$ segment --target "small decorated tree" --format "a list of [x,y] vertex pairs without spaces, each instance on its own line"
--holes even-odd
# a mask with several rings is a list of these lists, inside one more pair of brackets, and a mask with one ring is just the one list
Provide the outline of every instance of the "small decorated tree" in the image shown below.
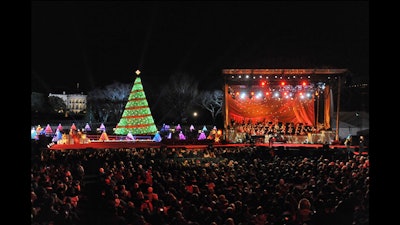
[[53,133],[53,131],[50,125],[48,123],[45,129],[45,132],[46,136],[51,136]]
[[91,127],[90,126],[87,122],[84,129],[86,132],[90,132],[91,131]]
[[97,129],[102,132],[106,131],[106,127],[105,127],[104,123],[101,123],[100,127]]
[[160,134],[160,132],[157,132],[154,137],[153,140],[153,141],[157,142],[161,142],[162,138]]
[[63,128],[60,122],[57,128],[60,132],[63,132]]

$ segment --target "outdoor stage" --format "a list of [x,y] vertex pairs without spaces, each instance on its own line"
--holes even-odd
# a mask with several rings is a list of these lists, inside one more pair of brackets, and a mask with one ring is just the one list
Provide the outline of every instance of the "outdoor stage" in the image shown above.
[[[341,150],[343,151],[347,149],[347,146],[343,145],[305,144],[297,143],[282,143],[276,142],[270,145],[269,143],[233,143],[229,144],[215,143],[193,144],[190,143],[186,144],[184,142],[170,143],[165,143],[150,141],[135,141],[113,140],[107,141],[91,141],[90,143],[78,144],[57,144],[49,145],[49,150],[72,150],[95,149],[119,149],[142,148],[171,148],[194,149],[206,149],[211,146],[215,148],[219,148],[242,147],[246,147],[253,146],[257,147],[261,146],[269,148],[273,148],[275,150],[299,150],[303,149],[312,150]],[[357,155],[359,151],[359,146],[349,146]],[[364,147],[362,155],[368,155],[368,147]]]

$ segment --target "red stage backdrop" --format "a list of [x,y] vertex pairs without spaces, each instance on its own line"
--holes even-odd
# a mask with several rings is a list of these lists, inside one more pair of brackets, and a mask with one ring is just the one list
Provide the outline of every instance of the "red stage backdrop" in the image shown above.
[[290,98],[289,99],[268,97],[262,99],[252,98],[251,99],[247,97],[243,99],[235,97],[235,100],[230,94],[227,98],[228,116],[229,121],[233,120],[239,123],[252,121],[251,123],[275,121],[287,123],[288,122],[308,124],[313,126],[315,117],[314,106],[314,99]]

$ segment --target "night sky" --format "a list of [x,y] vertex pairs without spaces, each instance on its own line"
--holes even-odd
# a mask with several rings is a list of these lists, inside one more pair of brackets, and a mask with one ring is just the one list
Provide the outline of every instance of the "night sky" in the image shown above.
[[47,93],[60,93],[65,90],[75,90],[78,82],[81,91],[87,91],[116,82],[133,83],[136,69],[142,70],[141,77],[145,90],[158,88],[166,83],[170,75],[177,73],[185,73],[198,79],[201,88],[219,88],[223,69],[235,68],[346,68],[351,71],[355,80],[369,80],[369,1],[342,1],[278,2],[260,1],[182,2],[144,2],[132,1],[68,2],[31,2],[31,83],[32,91]]

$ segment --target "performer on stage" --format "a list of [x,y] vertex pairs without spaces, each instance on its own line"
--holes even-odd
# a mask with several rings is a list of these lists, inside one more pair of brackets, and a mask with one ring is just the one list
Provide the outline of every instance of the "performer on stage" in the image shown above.
[[270,135],[269,142],[269,148],[272,148],[273,144],[276,139],[274,135]]
[[351,138],[352,138],[350,134],[346,137],[346,139],[344,143],[346,146],[347,155],[348,159],[351,159],[354,153],[354,149],[351,148]]
[[364,136],[360,136],[359,139],[359,153],[362,154],[360,153],[364,152]]

